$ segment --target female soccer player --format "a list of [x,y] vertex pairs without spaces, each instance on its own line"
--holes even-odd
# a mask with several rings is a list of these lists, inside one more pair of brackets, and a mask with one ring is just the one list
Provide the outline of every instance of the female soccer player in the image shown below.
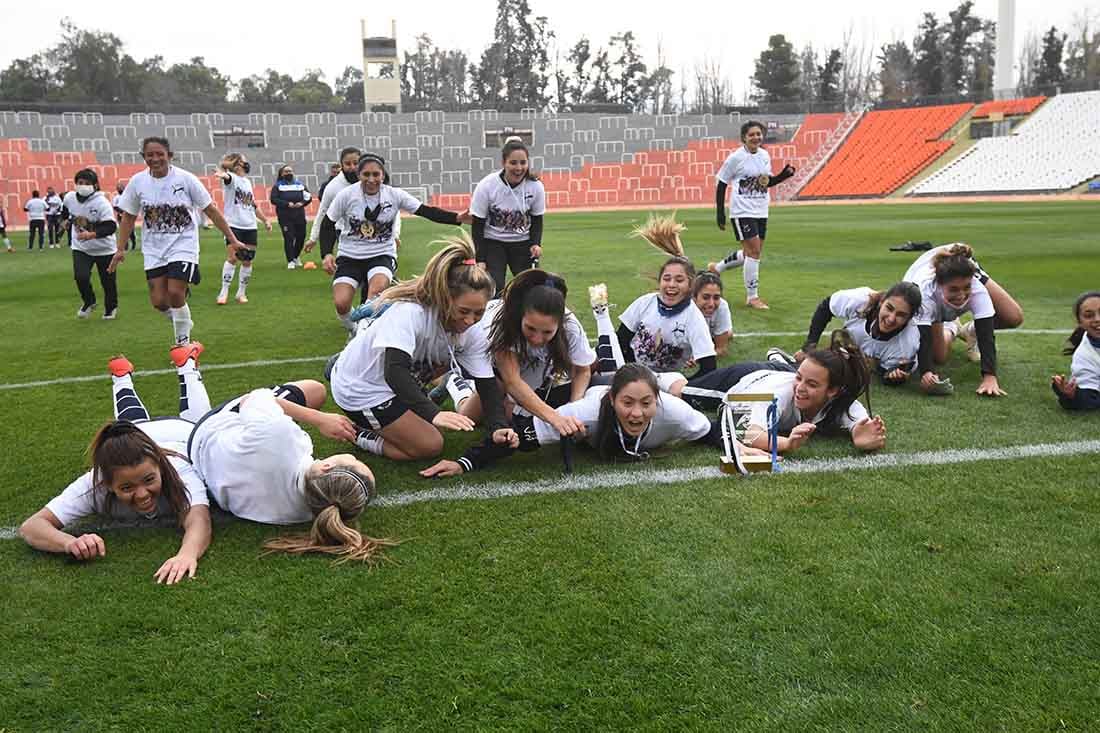
[[719,229],[724,231],[726,227],[725,201],[727,187],[733,184],[730,200],[730,217],[735,237],[742,245],[742,249],[731,253],[720,262],[708,264],[708,270],[720,273],[728,269],[743,267],[743,278],[746,291],[746,305],[756,309],[767,309],[768,305],[758,296],[759,270],[763,244],[766,237],[769,202],[769,189],[794,175],[795,169],[788,163],[776,177],[771,175],[771,162],[769,154],[762,146],[765,130],[761,122],[749,121],[741,126],[742,147],[730,154],[717,173],[716,198],[716,216]]
[[[350,334],[354,334],[355,326],[349,315],[355,293],[361,287],[367,287],[367,299],[372,299],[390,285],[397,271],[397,246],[396,235],[401,210],[443,224],[459,225],[470,221],[468,216],[423,204],[403,190],[386,185],[385,161],[381,157],[367,153],[359,158],[358,169],[360,184],[340,190],[327,209],[321,227],[321,247],[324,269],[333,275],[333,300],[338,318]],[[339,241],[337,255],[332,254],[338,237]]]
[[279,168],[276,181],[270,190],[270,202],[276,207],[277,217],[284,240],[284,253],[287,260],[287,270],[303,266],[300,257],[305,242],[307,227],[305,209],[313,198],[304,184],[295,177],[292,165],[286,164]]
[[513,277],[525,270],[537,266],[542,250],[541,246],[545,203],[545,193],[543,185],[529,167],[528,149],[519,138],[509,138],[502,149],[502,169],[486,176],[475,187],[470,206],[470,212],[473,217],[472,234],[477,250],[477,260],[485,266],[500,290],[504,287],[507,268],[511,270]]
[[252,266],[258,242],[257,220],[263,223],[270,233],[272,224],[255,205],[252,181],[246,177],[251,169],[250,162],[240,153],[229,153],[220,160],[220,171],[216,175],[223,181],[225,218],[235,236],[245,246],[223,264],[221,289],[216,301],[219,306],[227,303],[229,287],[232,282],[238,261],[240,261],[240,274],[236,299],[241,305],[248,302],[246,291],[251,278]]
[[96,305],[96,296],[91,284],[91,271],[93,266],[97,269],[105,300],[104,320],[111,320],[117,317],[118,298],[116,274],[108,270],[116,248],[115,235],[117,228],[112,207],[99,189],[98,176],[92,169],[82,169],[75,174],[75,190],[66,193],[62,206],[68,213],[70,221],[74,278],[83,303],[77,314],[77,318],[87,319]]
[[1100,291],[1090,291],[1080,295],[1073,306],[1077,327],[1068,340],[1063,355],[1072,355],[1071,366],[1071,375],[1068,380],[1061,374],[1052,377],[1051,383],[1060,405],[1066,410],[1085,410],[1100,409]]
[[142,153],[148,169],[137,174],[130,180],[119,201],[123,214],[116,240],[116,250],[108,271],[114,272],[126,257],[125,246],[139,214],[143,217],[142,251],[151,305],[171,320],[176,344],[188,344],[193,324],[187,300],[190,285],[199,283],[199,232],[198,211],[202,211],[226,238],[229,259],[244,248],[214,204],[210,195],[194,175],[170,164],[173,155],[167,138],[149,137],[142,141]]
[[528,270],[517,275],[504,290],[501,299],[490,302],[483,319],[488,326],[490,352],[505,390],[514,401],[519,412],[534,415],[551,425],[562,435],[571,436],[584,428],[580,421],[560,414],[554,408],[581,399],[588,387],[596,354],[589,344],[584,328],[574,314],[566,308],[567,287],[562,277],[540,270]]
[[[19,532],[29,545],[42,551],[66,554],[82,562],[107,555],[104,539],[95,533],[71,534],[63,530],[85,516],[94,515],[123,520],[149,520],[167,516],[175,518],[184,532],[179,552],[164,562],[154,575],[158,583],[174,584],[186,577],[194,577],[198,562],[210,544],[211,530],[207,494],[200,476],[186,458],[187,441],[195,418],[202,413],[181,397],[180,418],[151,418],[134,389],[132,378],[133,365],[121,355],[108,362],[113,382],[115,420],[99,429],[88,450],[93,468],[73,482],[42,509],[23,522]],[[201,344],[173,347],[171,354],[178,371],[181,384],[197,379],[196,366]]]
[[36,232],[38,236],[39,250],[43,249],[44,245],[47,205],[40,195],[39,190],[33,190],[30,199],[24,204],[24,211],[27,212],[29,229],[28,230],[28,250],[33,250]]
[[942,382],[932,363],[945,364],[958,327],[949,325],[965,312],[972,312],[974,319],[962,332],[968,343],[968,357],[981,361],[982,380],[976,391],[979,395],[1004,396],[996,375],[996,347],[994,329],[1016,328],[1023,323],[1023,311],[1014,299],[979,267],[969,246],[958,243],[933,248],[920,256],[906,272],[903,280],[917,284],[921,293],[921,308],[914,318],[920,332],[918,363],[922,390],[935,393]]
[[844,328],[864,356],[870,360],[884,384],[895,385],[903,384],[908,379],[916,364],[920,335],[913,317],[921,307],[921,292],[915,284],[903,281],[895,284],[884,292],[865,287],[837,291],[820,302],[812,317],[807,337],[801,350],[795,354],[794,360],[800,363],[807,353],[817,348],[821,335],[832,318],[839,317],[845,321]]
[[723,289],[721,278],[714,273],[708,271],[697,274],[693,284],[693,300],[705,318],[712,338],[717,357],[722,357],[726,355],[729,343],[732,336],[732,317],[728,302],[722,297]]
[[377,315],[363,325],[332,364],[329,376],[334,400],[364,431],[356,441],[364,450],[398,460],[413,460],[438,456],[444,444],[440,429],[471,431],[475,422],[464,414],[442,411],[425,395],[422,386],[448,368],[456,372],[466,371],[475,381],[478,399],[466,400],[484,412],[488,432],[504,426],[502,398],[487,350],[488,337],[480,322],[495,286],[488,274],[475,263],[473,243],[463,236],[444,240],[444,247],[429,260],[422,275],[386,289],[378,301]]
[[[119,202],[125,189],[126,182],[122,180],[116,181],[116,193],[112,198],[112,205],[116,218],[116,222],[122,219],[123,213],[119,206]],[[128,240],[127,249],[131,250],[135,249],[137,244],[136,229],[131,229]]]

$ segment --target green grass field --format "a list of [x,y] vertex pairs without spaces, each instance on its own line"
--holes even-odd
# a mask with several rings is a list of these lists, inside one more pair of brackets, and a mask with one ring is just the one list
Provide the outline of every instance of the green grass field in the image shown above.
[[[106,358],[124,351],[139,370],[166,369],[171,328],[148,304],[139,256],[130,256],[122,268],[120,319],[80,321],[67,250],[0,255],[0,424],[5,425],[0,482],[0,731],[217,729],[276,730],[600,729],[821,730],[1094,730],[1100,727],[1100,511],[1095,454],[721,479],[483,500],[431,501],[367,509],[363,531],[405,540],[379,568],[332,566],[323,558],[258,557],[261,543],[280,530],[238,521],[221,521],[195,580],[171,588],[154,585],[151,575],[179,544],[174,528],[105,529],[108,557],[86,566],[32,551],[9,531],[83,471],[86,442],[112,411]],[[1100,415],[1066,414],[1058,407],[1047,382],[1069,364],[1060,353],[1077,293],[1100,286],[1100,209],[1092,203],[793,207],[773,208],[760,281],[769,312],[745,310],[739,272],[725,277],[736,333],[804,332],[817,301],[839,287],[892,284],[914,258],[887,247],[905,239],[970,242],[983,265],[1024,306],[1026,329],[1056,329],[1050,334],[1011,333],[997,338],[1004,400],[977,398],[978,369],[958,350],[947,370],[959,389],[953,398],[923,398],[915,388],[873,391],[873,408],[888,421],[890,455],[973,447],[977,450],[1100,439]],[[205,380],[214,403],[263,384],[320,375],[324,357],[344,343],[322,271],[286,271],[278,233],[263,235],[248,305],[215,306],[222,249],[214,233],[204,235],[203,282],[191,296],[196,339],[205,342]],[[567,276],[572,304],[594,335],[585,286],[606,280],[618,313],[650,286],[661,256],[627,234],[645,211],[550,215],[542,266]],[[698,263],[719,258],[734,244],[705,210],[681,211],[688,254]],[[557,474],[557,452],[548,449],[465,478],[465,484],[528,483]],[[460,486],[462,479],[431,482],[417,478],[415,467],[371,459],[383,496]],[[415,219],[405,225],[400,274],[418,272],[445,228]],[[153,414],[173,414],[178,390],[174,374],[136,376],[138,390]],[[769,345],[797,348],[801,336],[735,338],[727,361],[761,358]],[[652,468],[716,466],[716,452],[682,447],[653,457]],[[853,455],[847,442],[816,438],[791,462]],[[104,377],[32,388],[9,385],[87,375]],[[581,452],[579,474],[608,471]],[[344,450],[314,433],[317,455]],[[458,455],[467,440],[448,436],[447,455]],[[213,367],[299,358],[299,363]]]

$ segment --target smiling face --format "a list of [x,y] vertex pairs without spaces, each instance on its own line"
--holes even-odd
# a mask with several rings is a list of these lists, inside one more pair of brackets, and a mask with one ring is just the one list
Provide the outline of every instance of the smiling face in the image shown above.
[[544,347],[554,338],[560,325],[558,319],[551,315],[541,313],[535,310],[529,310],[524,313],[521,323],[522,332],[530,347]]
[[529,163],[527,152],[521,149],[511,151],[503,162],[505,173],[505,177],[508,183],[513,186],[517,185],[523,181],[527,174]]
[[165,146],[157,142],[149,142],[144,147],[142,152],[144,160],[149,169],[152,176],[157,178],[165,176],[167,174],[171,159],[171,154]]
[[878,329],[883,334],[889,334],[899,331],[907,325],[912,316],[912,312],[905,298],[899,295],[885,298],[880,306],[878,316]]
[[1089,297],[1084,300],[1078,310],[1078,325],[1085,330],[1088,336],[1093,339],[1100,339],[1100,297]]
[[811,358],[807,358],[801,363],[796,374],[794,384],[794,405],[805,415],[815,415],[832,399],[840,392],[839,387],[829,387],[829,374],[826,367]]
[[638,380],[624,385],[613,398],[612,405],[623,432],[632,437],[638,437],[644,432],[656,414],[658,401],[658,396],[646,382]]
[[371,195],[377,194],[383,181],[384,173],[381,166],[373,162],[365,164],[359,172],[359,176],[363,190],[366,194]]
[[754,125],[745,133],[742,139],[746,147],[750,153],[755,153],[761,145],[764,137],[764,132],[762,128]]
[[149,515],[155,512],[162,487],[161,473],[157,463],[149,457],[134,466],[120,466],[113,469],[111,477],[110,489],[121,502],[140,514]]
[[691,280],[684,266],[679,264],[672,264],[665,266],[660,275],[658,290],[662,300],[666,306],[674,306],[678,304],[690,295],[691,285]]
[[346,174],[356,176],[360,154],[356,152],[354,153],[349,153],[342,158],[340,162],[341,169]]
[[718,285],[714,284],[702,286],[695,296],[695,303],[707,318],[711,317],[717,310],[722,297],[722,292]]
[[453,333],[461,334],[481,320],[484,314],[488,300],[488,293],[481,291],[467,290],[452,298],[452,302],[446,330]]
[[957,277],[940,284],[940,290],[944,301],[953,308],[960,309],[964,307],[970,299],[972,286],[973,277]]

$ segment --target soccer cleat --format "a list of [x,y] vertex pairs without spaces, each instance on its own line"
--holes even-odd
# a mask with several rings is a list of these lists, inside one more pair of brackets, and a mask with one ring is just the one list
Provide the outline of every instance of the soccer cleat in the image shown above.
[[302,268],[303,264],[300,258],[296,258],[292,261],[296,268]]
[[293,270],[295,269],[297,265],[296,265],[295,261],[289,261],[287,265],[287,269],[289,270]]
[[598,283],[588,288],[590,300],[590,304],[593,311],[597,313],[604,312],[608,309],[608,291],[605,283]]
[[373,430],[364,429],[360,429],[357,434],[354,443],[359,449],[369,452],[378,454],[380,451],[380,444],[382,437],[380,433]]
[[974,322],[970,321],[960,329],[960,334],[963,338],[966,344],[966,355],[970,362],[981,362],[981,355],[977,339]]
[[199,365],[199,358],[204,349],[203,343],[195,341],[175,346],[170,349],[170,357],[172,361],[177,368],[184,366],[189,359],[193,359],[196,367]]
[[797,366],[797,363],[793,356],[778,347],[770,347],[766,353],[766,360],[771,362],[793,366]]
[[102,317],[103,320],[112,320],[116,319],[117,315],[117,307],[112,309],[105,311]]
[[132,373],[134,369],[132,363],[124,356],[120,354],[110,359],[108,363],[108,368],[111,374],[116,377],[123,377]]
[[227,303],[228,297],[227,295],[219,295],[216,300],[216,304],[220,305],[224,305]]
[[87,319],[95,308],[97,303],[93,303],[87,306],[82,306],[77,312],[76,317],[79,319]]
[[236,296],[236,301],[240,304],[246,304],[249,302],[247,297],[242,294]]
[[754,297],[746,300],[746,305],[750,308],[760,310],[766,310],[770,309],[767,303],[758,297]]
[[719,264],[716,262],[708,262],[707,267],[707,271],[717,274],[721,274],[717,266]]

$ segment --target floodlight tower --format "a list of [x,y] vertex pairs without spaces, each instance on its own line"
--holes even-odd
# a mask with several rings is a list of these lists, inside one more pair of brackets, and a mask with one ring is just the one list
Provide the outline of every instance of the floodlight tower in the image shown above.
[[366,19],[361,19],[361,29],[363,52],[364,102],[366,111],[370,111],[373,106],[387,106],[397,112],[401,112],[401,96],[399,72],[400,68],[396,43],[396,20],[391,20],[391,36],[378,36],[372,37],[368,35]]
[[1016,87],[1013,69],[1015,13],[1015,0],[999,0],[998,17],[996,32],[996,42],[997,46],[994,79],[994,97],[999,98],[1013,98],[1016,94]]

